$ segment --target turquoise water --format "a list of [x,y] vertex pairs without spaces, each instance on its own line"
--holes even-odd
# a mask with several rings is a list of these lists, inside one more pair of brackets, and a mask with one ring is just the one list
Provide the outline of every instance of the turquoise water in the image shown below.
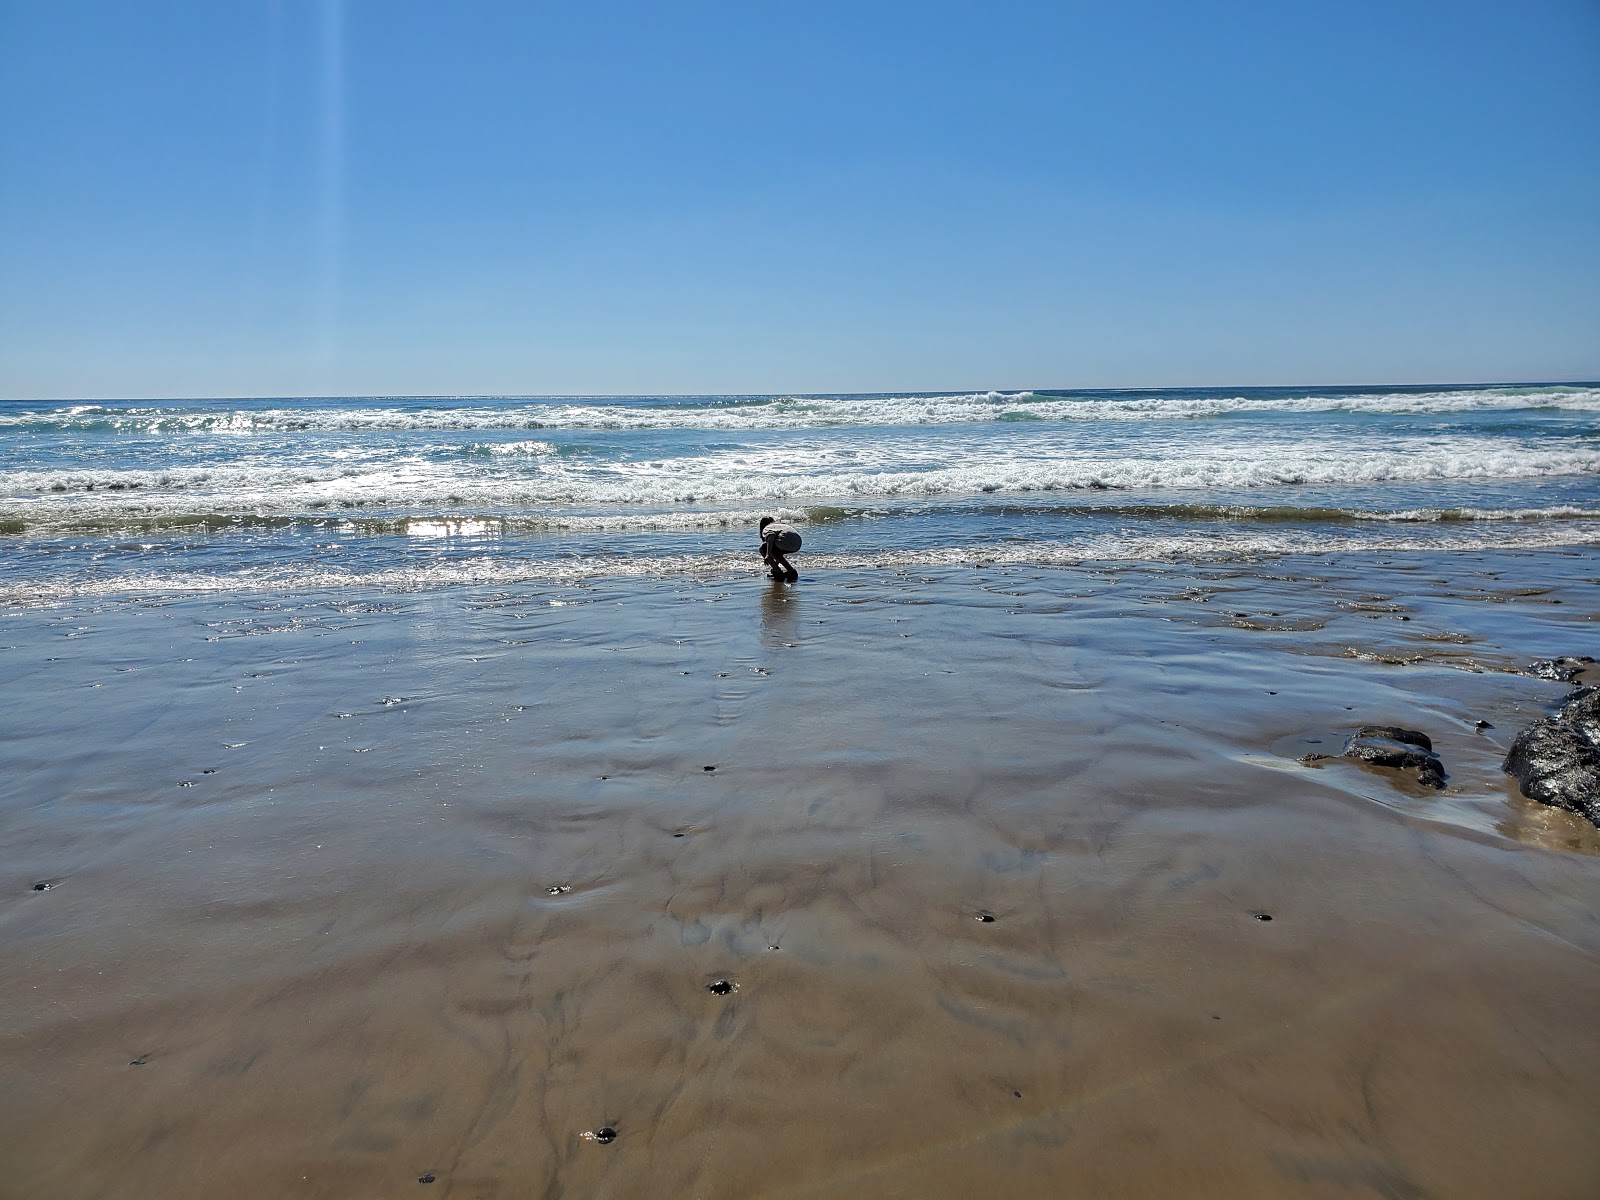
[[755,570],[755,521],[768,513],[800,525],[806,540],[802,571],[845,565],[1241,557],[1326,551],[1591,546],[1600,540],[1600,384],[1485,387],[1195,389],[783,397],[342,398],[0,402],[0,595],[22,601],[70,595],[564,580],[604,574],[718,574]]

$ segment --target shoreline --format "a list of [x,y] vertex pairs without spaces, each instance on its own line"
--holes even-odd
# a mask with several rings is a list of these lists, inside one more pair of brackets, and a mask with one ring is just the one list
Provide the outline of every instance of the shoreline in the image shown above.
[[[556,590],[632,583],[647,587],[740,587],[757,576],[749,530],[722,537],[726,550],[656,555],[630,546],[539,558],[524,548],[490,539],[451,537],[456,557],[425,559],[408,566],[354,568],[317,562],[319,547],[301,547],[288,567],[174,572],[163,567],[113,575],[98,555],[73,578],[64,574],[55,550],[47,548],[39,563],[51,574],[31,580],[19,554],[18,582],[0,588],[0,612],[71,602],[165,601],[180,598],[264,597],[280,594],[354,597],[511,588]],[[1338,576],[1375,568],[1410,570],[1399,558],[1472,565],[1486,555],[1530,563],[1544,571],[1551,557],[1588,560],[1600,549],[1594,542],[1558,537],[1547,543],[1530,544],[1524,532],[1477,530],[1455,544],[1438,537],[1383,541],[1355,538],[1337,543],[1322,535],[1229,545],[1189,533],[1098,540],[1094,546],[1008,538],[952,546],[803,552],[808,577],[815,580],[865,573],[890,573],[904,583],[948,573],[1054,571],[1152,575],[1234,570],[1246,578],[1302,568],[1304,576]],[[416,544],[401,540],[384,555],[390,561]],[[141,561],[151,547],[138,546]]]
[[[1211,563],[826,570],[791,586],[750,579],[594,579],[582,585],[82,599],[0,611],[14,732],[0,752],[0,835],[11,848],[11,893],[0,902],[0,1046],[13,1070],[0,1107],[0,1148],[18,1196],[391,1196],[432,1173],[443,1195],[1150,1195],[1577,1195],[1600,1178],[1588,1117],[1600,1101],[1600,1059],[1586,1019],[1600,1001],[1600,830],[1520,797],[1498,767],[1505,745],[1567,689],[1524,673],[1530,661],[1592,650],[1600,580],[1592,548]],[[1350,763],[1301,766],[1298,756],[1369,722],[1425,729],[1450,772],[1443,794]]]

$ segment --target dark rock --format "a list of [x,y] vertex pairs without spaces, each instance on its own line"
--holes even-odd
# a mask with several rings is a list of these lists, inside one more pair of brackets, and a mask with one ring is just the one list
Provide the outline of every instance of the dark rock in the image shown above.
[[1441,760],[1433,753],[1431,740],[1420,732],[1389,726],[1363,726],[1346,743],[1342,756],[1375,766],[1399,770],[1415,771],[1419,782],[1424,786],[1440,789],[1444,788],[1446,775]]
[[1354,733],[1354,738],[1375,738],[1386,739],[1420,748],[1431,753],[1433,749],[1431,739],[1424,733],[1393,726],[1374,726],[1362,726]]
[[1587,687],[1575,692],[1562,707],[1557,716],[1557,720],[1574,728],[1591,743],[1600,748],[1600,687]]
[[1600,689],[1588,688],[1576,692],[1553,717],[1539,719],[1518,733],[1503,764],[1503,770],[1517,779],[1524,795],[1539,802],[1579,814],[1600,828]]

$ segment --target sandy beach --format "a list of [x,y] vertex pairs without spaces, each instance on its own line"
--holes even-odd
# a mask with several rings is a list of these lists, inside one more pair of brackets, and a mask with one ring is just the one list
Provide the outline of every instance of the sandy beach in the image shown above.
[[[1569,692],[1524,672],[1531,660],[1593,650],[1600,586],[1592,551],[1235,562],[821,572],[790,587],[751,577],[593,580],[583,586],[68,601],[0,613],[6,691],[0,824],[10,882],[0,908],[1,1195],[9,1197],[770,1196],[1585,1197],[1600,1180],[1593,1122],[1600,1105],[1600,832],[1520,797],[1498,766],[1514,732]],[[1374,721],[1427,731],[1450,773],[1443,793],[1349,762],[1298,762]]]

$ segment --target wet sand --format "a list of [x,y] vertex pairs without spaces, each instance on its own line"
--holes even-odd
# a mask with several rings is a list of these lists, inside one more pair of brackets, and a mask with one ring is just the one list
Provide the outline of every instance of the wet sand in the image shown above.
[[[1596,652],[1600,557],[1585,552],[1279,560],[1255,566],[828,570],[789,586],[759,579],[597,581],[579,588],[88,601],[0,612],[5,738],[0,744],[0,1059],[0,1197],[559,1197],[1587,1197],[1600,1193],[1600,832],[1520,797],[1498,766],[1511,737],[1569,690],[1520,672],[1535,658]],[[1450,775],[1442,794],[1350,763],[1300,764],[1367,722],[1428,732]]]

